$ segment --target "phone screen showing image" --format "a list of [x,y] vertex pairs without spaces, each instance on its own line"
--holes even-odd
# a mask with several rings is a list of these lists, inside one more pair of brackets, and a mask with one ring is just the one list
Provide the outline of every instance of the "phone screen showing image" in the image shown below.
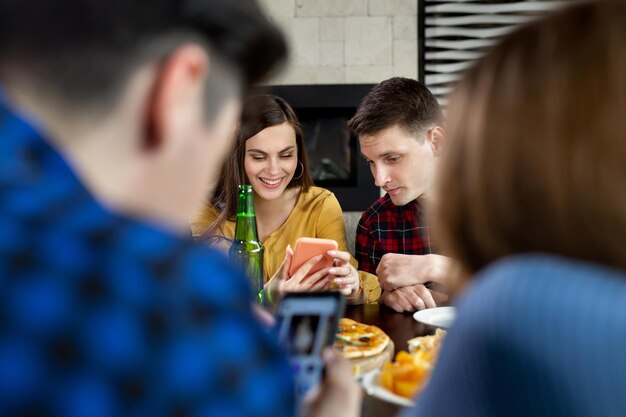
[[321,381],[323,374],[323,365],[322,352],[325,347],[333,344],[338,321],[343,314],[345,306],[345,299],[339,293],[304,293],[300,294],[289,294],[280,302],[277,312],[279,339],[289,355],[289,359],[294,373],[296,397],[300,403],[309,390],[316,386]]
[[313,315],[296,315],[291,317],[291,321],[286,345],[290,356],[303,355],[312,355],[315,343],[314,343],[319,325],[320,317]]

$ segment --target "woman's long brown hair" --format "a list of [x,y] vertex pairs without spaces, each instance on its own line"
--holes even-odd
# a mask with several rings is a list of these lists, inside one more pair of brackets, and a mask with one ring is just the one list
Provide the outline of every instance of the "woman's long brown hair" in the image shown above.
[[447,129],[447,147],[438,181],[434,228],[446,252],[458,260],[466,273],[473,273],[499,258],[517,253],[540,252],[589,261],[626,269],[626,2],[595,1],[576,5],[525,26],[506,37],[470,70],[450,100]]

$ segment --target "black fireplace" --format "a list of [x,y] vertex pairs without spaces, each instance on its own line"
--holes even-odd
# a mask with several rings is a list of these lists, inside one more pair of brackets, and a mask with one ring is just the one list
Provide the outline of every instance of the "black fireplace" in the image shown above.
[[368,166],[360,155],[357,138],[351,135],[347,127],[347,122],[354,114],[361,99],[374,85],[368,84],[358,84],[354,85],[301,85],[273,86],[268,88],[270,92],[284,98],[294,109],[303,127],[305,140],[313,177],[316,185],[331,190],[337,197],[344,211],[365,211],[379,196],[379,189],[375,186]]

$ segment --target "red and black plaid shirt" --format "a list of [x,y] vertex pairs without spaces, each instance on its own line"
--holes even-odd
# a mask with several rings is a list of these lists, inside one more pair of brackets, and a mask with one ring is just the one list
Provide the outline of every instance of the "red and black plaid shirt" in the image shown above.
[[395,206],[387,193],[379,199],[366,211],[362,215],[357,228],[355,246],[355,256],[359,263],[359,269],[376,275],[376,269],[383,255],[387,253],[393,253],[415,255],[421,255],[433,253],[430,240],[429,229],[425,219],[424,209],[415,200],[403,206]]

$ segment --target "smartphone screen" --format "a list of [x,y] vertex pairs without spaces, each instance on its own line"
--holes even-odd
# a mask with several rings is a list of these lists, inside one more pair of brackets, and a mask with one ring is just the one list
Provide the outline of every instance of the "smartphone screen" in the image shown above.
[[325,347],[333,344],[338,322],[343,315],[345,307],[345,297],[338,293],[324,292],[326,293],[294,293],[286,295],[281,301],[277,309],[277,319],[279,339],[288,353],[294,375],[296,399],[300,403],[306,394],[321,381],[323,374],[323,365],[322,352]]

